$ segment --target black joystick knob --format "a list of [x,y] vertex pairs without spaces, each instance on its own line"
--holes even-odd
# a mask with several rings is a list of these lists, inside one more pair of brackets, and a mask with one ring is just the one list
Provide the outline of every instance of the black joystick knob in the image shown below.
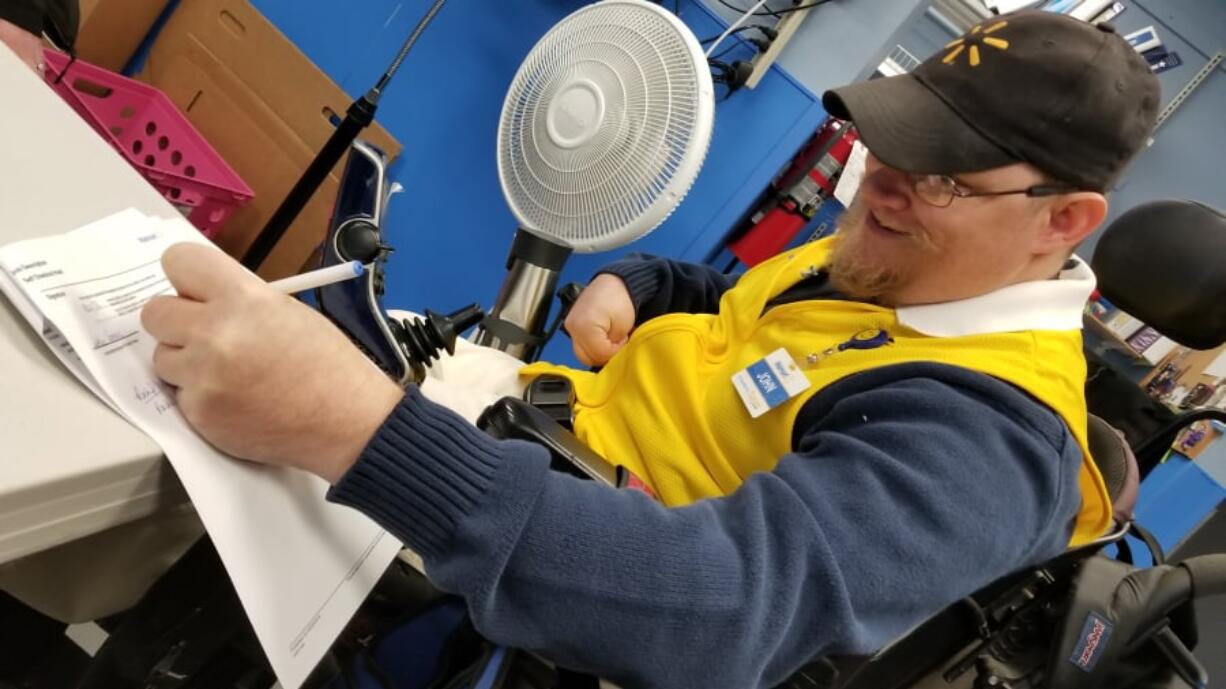
[[379,230],[374,224],[366,220],[359,219],[350,221],[340,227],[336,239],[336,250],[342,260],[349,261],[358,261],[367,266],[374,261],[384,247],[381,243]]
[[480,323],[484,319],[484,314],[479,304],[473,304],[447,315],[442,315],[427,309],[425,319],[415,318],[412,322],[405,320],[402,325],[402,340],[408,358],[416,371],[422,366],[431,366],[434,359],[439,359],[441,350],[454,355],[456,338],[459,334]]

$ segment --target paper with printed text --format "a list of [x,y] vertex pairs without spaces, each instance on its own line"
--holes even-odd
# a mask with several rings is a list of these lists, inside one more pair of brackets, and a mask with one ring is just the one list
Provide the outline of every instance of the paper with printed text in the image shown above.
[[284,689],[295,689],[304,681],[374,585],[401,546],[361,513],[325,502],[326,482],[302,472],[259,466],[234,459],[213,448],[190,427],[177,408],[173,390],[155,376],[151,359],[156,343],[140,326],[140,309],[154,295],[174,293],[161,268],[160,257],[170,245],[181,242],[209,243],[184,219],[154,220],[134,211],[125,211],[70,233],[14,243],[0,249],[0,288],[65,366],[106,403],[156,441],[171,462],[217,548],[256,633]]

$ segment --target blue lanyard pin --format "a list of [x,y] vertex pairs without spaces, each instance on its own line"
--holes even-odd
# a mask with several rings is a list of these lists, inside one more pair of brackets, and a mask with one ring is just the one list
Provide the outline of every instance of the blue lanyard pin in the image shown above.
[[894,341],[884,329],[874,328],[860,331],[844,342],[820,352],[811,353],[805,358],[808,365],[812,366],[833,355],[849,349],[862,350],[876,349],[888,345]]

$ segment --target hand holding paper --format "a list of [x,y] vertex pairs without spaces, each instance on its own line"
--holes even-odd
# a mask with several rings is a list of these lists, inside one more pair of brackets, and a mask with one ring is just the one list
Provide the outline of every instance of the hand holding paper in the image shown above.
[[[253,465],[218,451],[219,446],[265,462],[320,465],[355,454],[401,393],[326,321],[304,306],[279,293],[220,252],[183,219],[158,220],[128,210],[67,234],[20,241],[0,248],[0,288],[68,369],[110,406],[153,439],[169,458],[218,550],[255,631],[283,687],[296,689],[314,668],[400,547],[363,514],[324,501],[327,484],[305,473]],[[141,325],[142,313],[167,345],[159,345]],[[181,387],[176,391],[160,380],[153,361],[159,346],[158,371]],[[207,433],[211,444],[189,425],[189,419]],[[169,280],[160,262],[169,253]]]
[[305,469],[333,482],[348,468],[400,398],[403,391],[374,366],[326,319],[297,301],[278,292],[223,253],[197,244],[177,244],[164,253],[162,267],[179,296],[157,296],[146,305],[140,322],[159,343],[153,357],[158,377],[176,387],[180,409],[192,427],[218,448],[239,458]]

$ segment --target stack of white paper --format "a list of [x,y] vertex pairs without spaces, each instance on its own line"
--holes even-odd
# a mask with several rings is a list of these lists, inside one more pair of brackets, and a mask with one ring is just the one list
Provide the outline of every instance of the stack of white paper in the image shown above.
[[296,689],[329,647],[401,547],[363,514],[325,502],[326,482],[304,473],[240,462],[216,450],[193,431],[176,408],[174,394],[154,374],[151,357],[156,344],[139,325],[140,308],[154,295],[174,293],[160,266],[161,254],[177,242],[209,243],[184,219],[150,219],[135,211],[126,211],[64,235],[22,241],[0,248],[0,291],[4,292],[70,371],[111,407],[154,439],[168,456],[216,546],[282,687]]

